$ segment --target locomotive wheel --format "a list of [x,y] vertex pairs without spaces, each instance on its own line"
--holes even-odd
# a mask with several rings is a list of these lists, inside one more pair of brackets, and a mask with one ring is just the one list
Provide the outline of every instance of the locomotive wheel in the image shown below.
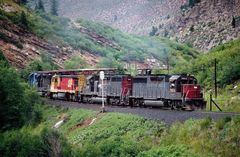
[[129,98],[124,97],[122,102],[123,106],[129,106]]

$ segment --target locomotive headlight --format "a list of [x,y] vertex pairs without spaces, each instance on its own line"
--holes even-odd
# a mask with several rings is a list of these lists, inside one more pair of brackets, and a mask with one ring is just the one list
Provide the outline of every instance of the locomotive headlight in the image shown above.
[[195,86],[194,85],[194,89],[197,89],[199,87]]

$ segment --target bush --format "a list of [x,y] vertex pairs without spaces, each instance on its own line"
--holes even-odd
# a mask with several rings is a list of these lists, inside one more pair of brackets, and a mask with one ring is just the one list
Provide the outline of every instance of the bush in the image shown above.
[[24,122],[23,117],[21,114],[22,110],[23,112],[24,100],[24,94],[23,96],[24,91],[21,85],[20,84],[20,79],[19,79],[15,70],[8,68],[4,67],[0,67],[0,90],[1,88],[0,95],[0,113],[1,117],[0,122],[0,129],[6,130],[11,128],[18,127],[22,126]]
[[72,150],[70,146],[62,136],[58,133],[52,130],[47,129],[45,128],[41,131],[40,135],[32,133],[33,130],[30,128],[22,128],[24,129],[13,131],[6,132],[0,134],[1,143],[0,144],[0,148],[1,156],[4,157],[14,156],[21,157],[40,157],[44,156],[47,157],[60,156],[69,157],[73,156],[74,152]]
[[[0,123],[0,130],[6,130],[20,127],[24,125],[25,124],[36,124],[40,122],[41,118],[41,112],[37,106],[37,105],[42,103],[38,95],[34,90],[29,88],[27,84],[21,82],[19,77],[15,70],[11,68],[5,66],[0,66],[0,118],[1,116]],[[2,61],[0,61],[1,65]],[[3,64],[4,65],[4,61]]]
[[185,146],[179,145],[170,145],[170,146],[155,148],[156,149],[152,149],[148,151],[143,152],[137,155],[139,156],[136,157],[200,157],[200,156],[202,157],[202,155],[199,155],[188,150],[189,149]]
[[46,54],[43,54],[41,57],[41,59],[36,59],[29,63],[24,69],[20,71],[20,76],[25,80],[27,80],[29,75],[31,75],[29,74],[35,71],[51,70],[55,70],[59,67],[58,66],[54,64],[50,56]]
[[1,50],[0,51],[0,67],[10,67],[10,65],[7,60],[3,54]]
[[21,41],[17,41],[9,37],[5,34],[1,32],[0,33],[0,40],[1,38],[4,42],[13,44],[14,45],[20,49],[24,48],[23,47],[23,45],[19,42]]
[[84,61],[86,60],[84,60],[78,56],[73,56],[72,58],[66,61],[65,61],[64,65],[65,69],[82,69],[87,67],[87,63]]

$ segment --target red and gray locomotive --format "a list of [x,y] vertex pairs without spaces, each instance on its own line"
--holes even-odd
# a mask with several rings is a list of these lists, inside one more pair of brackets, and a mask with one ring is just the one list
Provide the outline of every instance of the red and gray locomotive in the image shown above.
[[[102,94],[105,102],[109,105],[113,105],[147,107],[158,107],[176,109],[185,109],[189,110],[200,109],[204,109],[206,106],[200,85],[197,84],[196,78],[190,75],[185,74],[167,75],[169,74],[151,75],[139,75],[135,76],[127,75],[118,75],[116,71],[108,72],[105,68],[106,76],[102,83],[99,76],[99,70],[94,70],[95,73],[86,70],[82,70],[77,73],[72,73],[68,74],[64,73],[51,73],[51,79],[44,82],[50,82],[50,84],[43,87],[48,87],[47,95],[53,98],[63,97],[67,100],[78,101],[82,103],[97,103],[102,101]],[[49,79],[50,74],[42,72],[31,76],[30,83],[33,78],[42,82],[43,78]],[[38,89],[43,89],[42,87],[38,86]]]
[[203,93],[202,95],[201,87],[197,84],[197,80],[193,76],[181,74],[182,75],[157,75],[135,76],[133,77],[128,75],[116,76],[111,76],[108,83],[106,85],[106,96],[105,94],[107,104],[116,105],[123,105],[145,107],[161,107],[175,109],[187,109],[191,110],[198,109],[204,109],[206,104],[203,98]]

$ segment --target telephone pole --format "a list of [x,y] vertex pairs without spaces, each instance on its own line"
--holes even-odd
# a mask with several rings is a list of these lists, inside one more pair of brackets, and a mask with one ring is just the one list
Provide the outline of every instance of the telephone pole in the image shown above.
[[217,60],[215,57],[214,64],[214,79],[215,93],[215,98],[217,98]]

